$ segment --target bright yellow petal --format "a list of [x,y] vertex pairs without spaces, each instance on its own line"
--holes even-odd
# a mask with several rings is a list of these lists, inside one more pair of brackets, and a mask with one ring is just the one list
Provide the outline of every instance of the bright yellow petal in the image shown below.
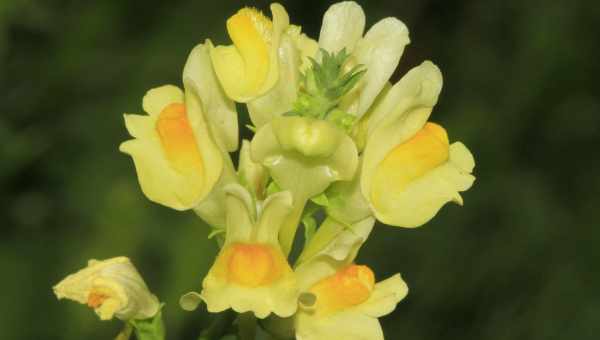
[[278,4],[272,4],[271,8],[273,16],[273,23],[256,9],[244,8],[227,20],[227,29],[234,46],[218,46],[210,49],[211,58],[217,75],[225,91],[229,97],[239,102],[246,102],[263,94],[273,86],[278,78],[278,50],[282,33],[289,24],[289,18],[284,8]]

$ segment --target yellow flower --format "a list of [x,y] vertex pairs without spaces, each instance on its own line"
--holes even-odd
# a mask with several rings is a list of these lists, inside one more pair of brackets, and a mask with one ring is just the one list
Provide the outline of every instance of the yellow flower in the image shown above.
[[208,53],[204,46],[200,45],[192,51],[184,72],[185,95],[178,87],[171,85],[162,86],[148,91],[143,100],[143,108],[149,115],[124,114],[125,124],[134,139],[121,143],[120,150],[132,156],[142,191],[150,200],[178,210],[184,210],[192,208],[202,201],[211,190],[219,178],[223,168],[223,150],[233,151],[237,146],[237,117],[232,102],[221,93],[211,68]]
[[258,130],[251,143],[251,154],[253,159],[267,168],[274,181],[284,190],[288,190],[294,194],[294,210],[282,229],[280,239],[284,253],[289,253],[303,208],[307,200],[322,193],[332,182],[352,179],[358,165],[358,156],[356,146],[350,137],[342,130],[330,122],[306,117],[295,116],[289,117],[280,115]]
[[292,110],[293,104],[296,100],[299,88],[301,75],[310,65],[310,58],[314,57],[318,49],[318,45],[316,41],[306,36],[301,30],[300,26],[290,25],[283,34],[280,41],[279,50],[279,76],[277,81],[273,87],[263,95],[247,102],[247,105],[251,120],[255,127],[259,128],[271,121],[273,118]]
[[276,82],[279,76],[278,63],[278,51],[282,34],[289,24],[289,20],[286,10],[280,5],[275,3],[271,5],[273,21],[254,8],[243,8],[227,20],[227,30],[234,45],[213,47],[210,43],[211,48],[210,53],[216,73],[225,91],[229,97],[239,102],[246,102],[267,92]]
[[101,320],[110,320],[113,316],[126,321],[132,319],[146,319],[154,316],[159,311],[159,303],[157,297],[151,294],[141,276],[127,257],[118,257],[102,261],[90,260],[87,267],[75,273],[68,276],[53,288],[54,292],[58,299],[66,298],[87,305],[95,310]]
[[365,74],[353,90],[344,97],[340,106],[342,110],[352,113],[360,117],[367,111],[377,96],[387,83],[397,66],[405,47],[410,41],[407,27],[399,20],[392,17],[384,18],[376,23],[363,35],[365,27],[365,15],[360,5],[350,0],[333,4],[326,12],[324,16],[319,37],[319,47],[329,52],[335,53],[345,49],[351,56],[346,66],[348,70],[357,65],[363,65],[366,70]]
[[446,131],[441,126],[427,121],[436,102],[442,86],[442,77],[438,68],[430,62],[425,62],[409,72],[395,85],[385,93],[382,99],[368,114],[368,127],[360,180],[360,184],[363,194],[377,218],[386,224],[405,227],[417,227],[429,221],[445,203],[451,201],[462,204],[462,199],[459,192],[467,190],[473,184],[474,178],[471,174],[474,166],[473,156],[461,142],[450,144]]
[[341,224],[332,219],[326,219],[300,257],[298,266],[295,271],[301,291],[299,301],[300,307],[294,318],[296,339],[309,340],[345,339],[351,340],[383,339],[383,333],[377,318],[392,312],[398,302],[404,298],[408,292],[408,288],[399,274],[377,283],[373,272],[369,267],[353,263],[360,247],[366,240],[374,224],[374,218],[367,218],[349,227]]
[[284,317],[290,316],[296,312],[298,293],[294,274],[280,248],[277,237],[280,226],[292,207],[292,198],[288,192],[280,192],[269,197],[257,207],[249,192],[238,184],[232,184],[226,188],[227,196],[226,202],[227,212],[226,238],[222,249],[202,284],[203,288],[200,294],[193,292],[185,294],[180,301],[182,308],[189,310],[195,309],[202,299],[206,301],[208,312],[220,312],[230,308],[239,313],[251,311],[259,318],[265,318],[271,313]]

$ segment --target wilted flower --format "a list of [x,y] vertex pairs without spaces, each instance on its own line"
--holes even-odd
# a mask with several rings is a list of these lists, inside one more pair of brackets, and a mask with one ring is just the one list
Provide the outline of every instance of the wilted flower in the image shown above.
[[115,316],[121,320],[140,319],[146,319],[154,316],[159,311],[159,301],[149,290],[139,273],[127,257],[117,257],[101,261],[90,260],[87,267],[75,273],[68,276],[53,288],[54,292],[58,299],[66,298],[87,305],[95,310],[101,320],[109,320]]

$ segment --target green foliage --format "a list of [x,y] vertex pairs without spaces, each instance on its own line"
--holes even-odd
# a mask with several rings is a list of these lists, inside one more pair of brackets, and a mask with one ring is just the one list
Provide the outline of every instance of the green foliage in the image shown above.
[[302,76],[300,92],[291,112],[285,115],[297,115],[321,119],[326,119],[341,127],[348,132],[354,122],[354,116],[336,108],[343,96],[347,94],[357,83],[362,77],[366,71],[362,65],[357,65],[346,71],[344,70],[346,65],[349,61],[350,55],[343,49],[337,53],[331,53],[321,48],[320,54],[322,58],[320,63],[311,57],[311,66]]

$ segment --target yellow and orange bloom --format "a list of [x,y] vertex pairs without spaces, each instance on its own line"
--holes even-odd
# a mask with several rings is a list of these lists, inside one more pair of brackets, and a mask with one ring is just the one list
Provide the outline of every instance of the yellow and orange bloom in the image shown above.
[[192,51],[184,72],[185,93],[174,85],[165,85],[148,91],[143,100],[143,108],[148,115],[124,114],[125,124],[133,139],[121,144],[120,150],[133,158],[142,191],[150,200],[177,210],[185,210],[195,207],[208,195],[219,178],[223,169],[223,150],[233,151],[237,146],[237,118],[233,104],[221,92],[212,70],[206,48],[200,45]]
[[327,219],[305,249],[299,260],[299,264],[295,270],[301,292],[298,311],[294,318],[296,338],[302,340],[316,340],[337,339],[360,340],[369,339],[378,340],[383,339],[383,333],[377,318],[390,313],[395,309],[396,304],[404,298],[409,290],[399,273],[381,282],[376,282],[375,275],[368,266],[353,264],[360,247],[366,240],[374,224],[374,218],[367,218],[349,227],[345,226],[331,219]]
[[154,316],[160,309],[158,299],[151,293],[140,275],[129,259],[125,257],[118,257],[102,261],[90,260],[87,267],[65,278],[52,289],[59,300],[65,298],[87,305],[97,313],[101,320],[109,320],[116,317],[125,321],[133,319],[146,319]]
[[182,308],[193,311],[203,299],[209,312],[220,312],[230,308],[239,313],[252,312],[259,318],[264,318],[273,313],[281,317],[289,317],[296,312],[298,291],[294,274],[281,250],[277,237],[279,229],[292,207],[292,196],[287,192],[280,192],[270,196],[257,207],[251,195],[245,188],[235,184],[227,187],[227,221],[225,242],[211,269],[203,281],[201,294],[193,292],[185,294],[180,301]]
[[227,20],[227,30],[234,45],[213,47],[209,40],[210,54],[217,75],[225,91],[230,98],[239,102],[246,102],[262,95],[272,88],[279,78],[279,64],[278,51],[282,35],[289,25],[289,18],[287,13],[281,5],[276,3],[271,5],[273,21],[254,8],[243,8]]
[[368,126],[360,179],[360,187],[374,214],[381,221],[390,225],[405,227],[418,227],[430,220],[444,204],[450,201],[462,204],[462,198],[459,192],[469,189],[475,179],[471,174],[474,167],[474,159],[468,149],[460,142],[450,144],[446,130],[438,124],[427,122],[442,87],[442,77],[438,68],[432,62],[425,62],[412,70],[388,91],[368,115]]

